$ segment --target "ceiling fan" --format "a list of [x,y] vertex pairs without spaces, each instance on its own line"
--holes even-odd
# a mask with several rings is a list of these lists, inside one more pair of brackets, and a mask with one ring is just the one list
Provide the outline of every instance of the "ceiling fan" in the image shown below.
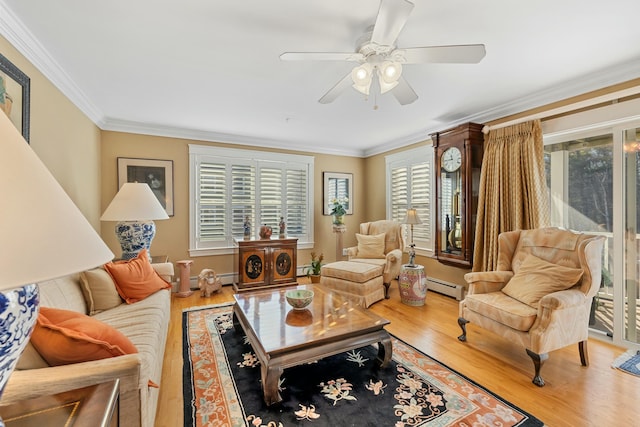
[[332,102],[345,90],[350,86],[368,96],[374,77],[378,80],[381,94],[391,91],[401,105],[411,104],[419,97],[402,75],[402,66],[406,64],[429,63],[478,63],[485,55],[485,46],[481,44],[418,47],[410,48],[398,48],[395,43],[415,4],[407,0],[381,0],[380,6],[375,24],[367,29],[364,35],[357,40],[355,52],[342,53],[336,52],[286,52],[280,55],[280,59],[288,61],[306,60],[327,61],[351,61],[360,63],[323,96],[319,99],[320,103],[326,104]]

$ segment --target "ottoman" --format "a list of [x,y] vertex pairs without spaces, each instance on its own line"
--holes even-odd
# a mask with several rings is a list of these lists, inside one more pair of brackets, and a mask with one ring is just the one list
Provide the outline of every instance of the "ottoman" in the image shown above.
[[344,295],[355,301],[360,305],[367,308],[374,303],[385,298],[385,289],[382,276],[383,270],[383,266],[350,261],[337,261],[337,262],[326,264],[322,266],[320,284],[334,291]]

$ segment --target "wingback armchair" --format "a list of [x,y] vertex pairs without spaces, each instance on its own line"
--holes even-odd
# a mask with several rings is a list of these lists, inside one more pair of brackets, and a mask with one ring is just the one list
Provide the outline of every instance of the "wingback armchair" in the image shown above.
[[496,333],[513,342],[523,345],[534,364],[535,372],[532,383],[544,387],[544,381],[540,375],[540,370],[550,351],[577,343],[582,366],[588,366],[587,342],[589,317],[592,300],[600,286],[604,237],[587,235],[553,227],[531,230],[520,230],[501,233],[498,240],[498,255],[496,271],[466,273],[465,279],[470,287],[464,300],[460,302],[458,323],[463,331],[458,340],[466,341],[466,324],[471,322]]
[[349,261],[378,265],[383,267],[383,283],[385,287],[385,298],[389,298],[388,291],[392,280],[398,276],[402,263],[402,252],[404,248],[404,239],[401,224],[395,221],[387,220],[377,220],[379,221],[361,223],[357,234],[358,246],[347,248],[347,255]]

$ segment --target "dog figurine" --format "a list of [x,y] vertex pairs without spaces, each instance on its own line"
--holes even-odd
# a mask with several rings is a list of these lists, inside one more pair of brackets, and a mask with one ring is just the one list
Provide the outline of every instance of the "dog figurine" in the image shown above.
[[201,297],[209,297],[212,293],[220,290],[222,286],[222,282],[217,276],[214,270],[210,269],[203,269],[198,276],[198,286],[201,292]]

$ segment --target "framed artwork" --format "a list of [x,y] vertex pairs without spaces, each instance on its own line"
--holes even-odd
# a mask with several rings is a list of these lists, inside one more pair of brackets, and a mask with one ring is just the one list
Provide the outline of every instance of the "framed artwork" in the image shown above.
[[11,121],[22,134],[25,140],[29,143],[30,116],[29,118],[30,106],[30,78],[13,64],[4,56],[0,54],[0,111],[8,116]]
[[323,215],[331,215],[332,205],[334,199],[336,199],[344,205],[346,212],[349,215],[353,214],[353,174],[349,173],[323,172]]
[[173,160],[163,160],[132,158],[124,158],[120,157],[117,159],[118,173],[118,188],[122,187],[123,184],[129,182],[145,182],[149,185],[169,216],[174,216],[173,175]]

